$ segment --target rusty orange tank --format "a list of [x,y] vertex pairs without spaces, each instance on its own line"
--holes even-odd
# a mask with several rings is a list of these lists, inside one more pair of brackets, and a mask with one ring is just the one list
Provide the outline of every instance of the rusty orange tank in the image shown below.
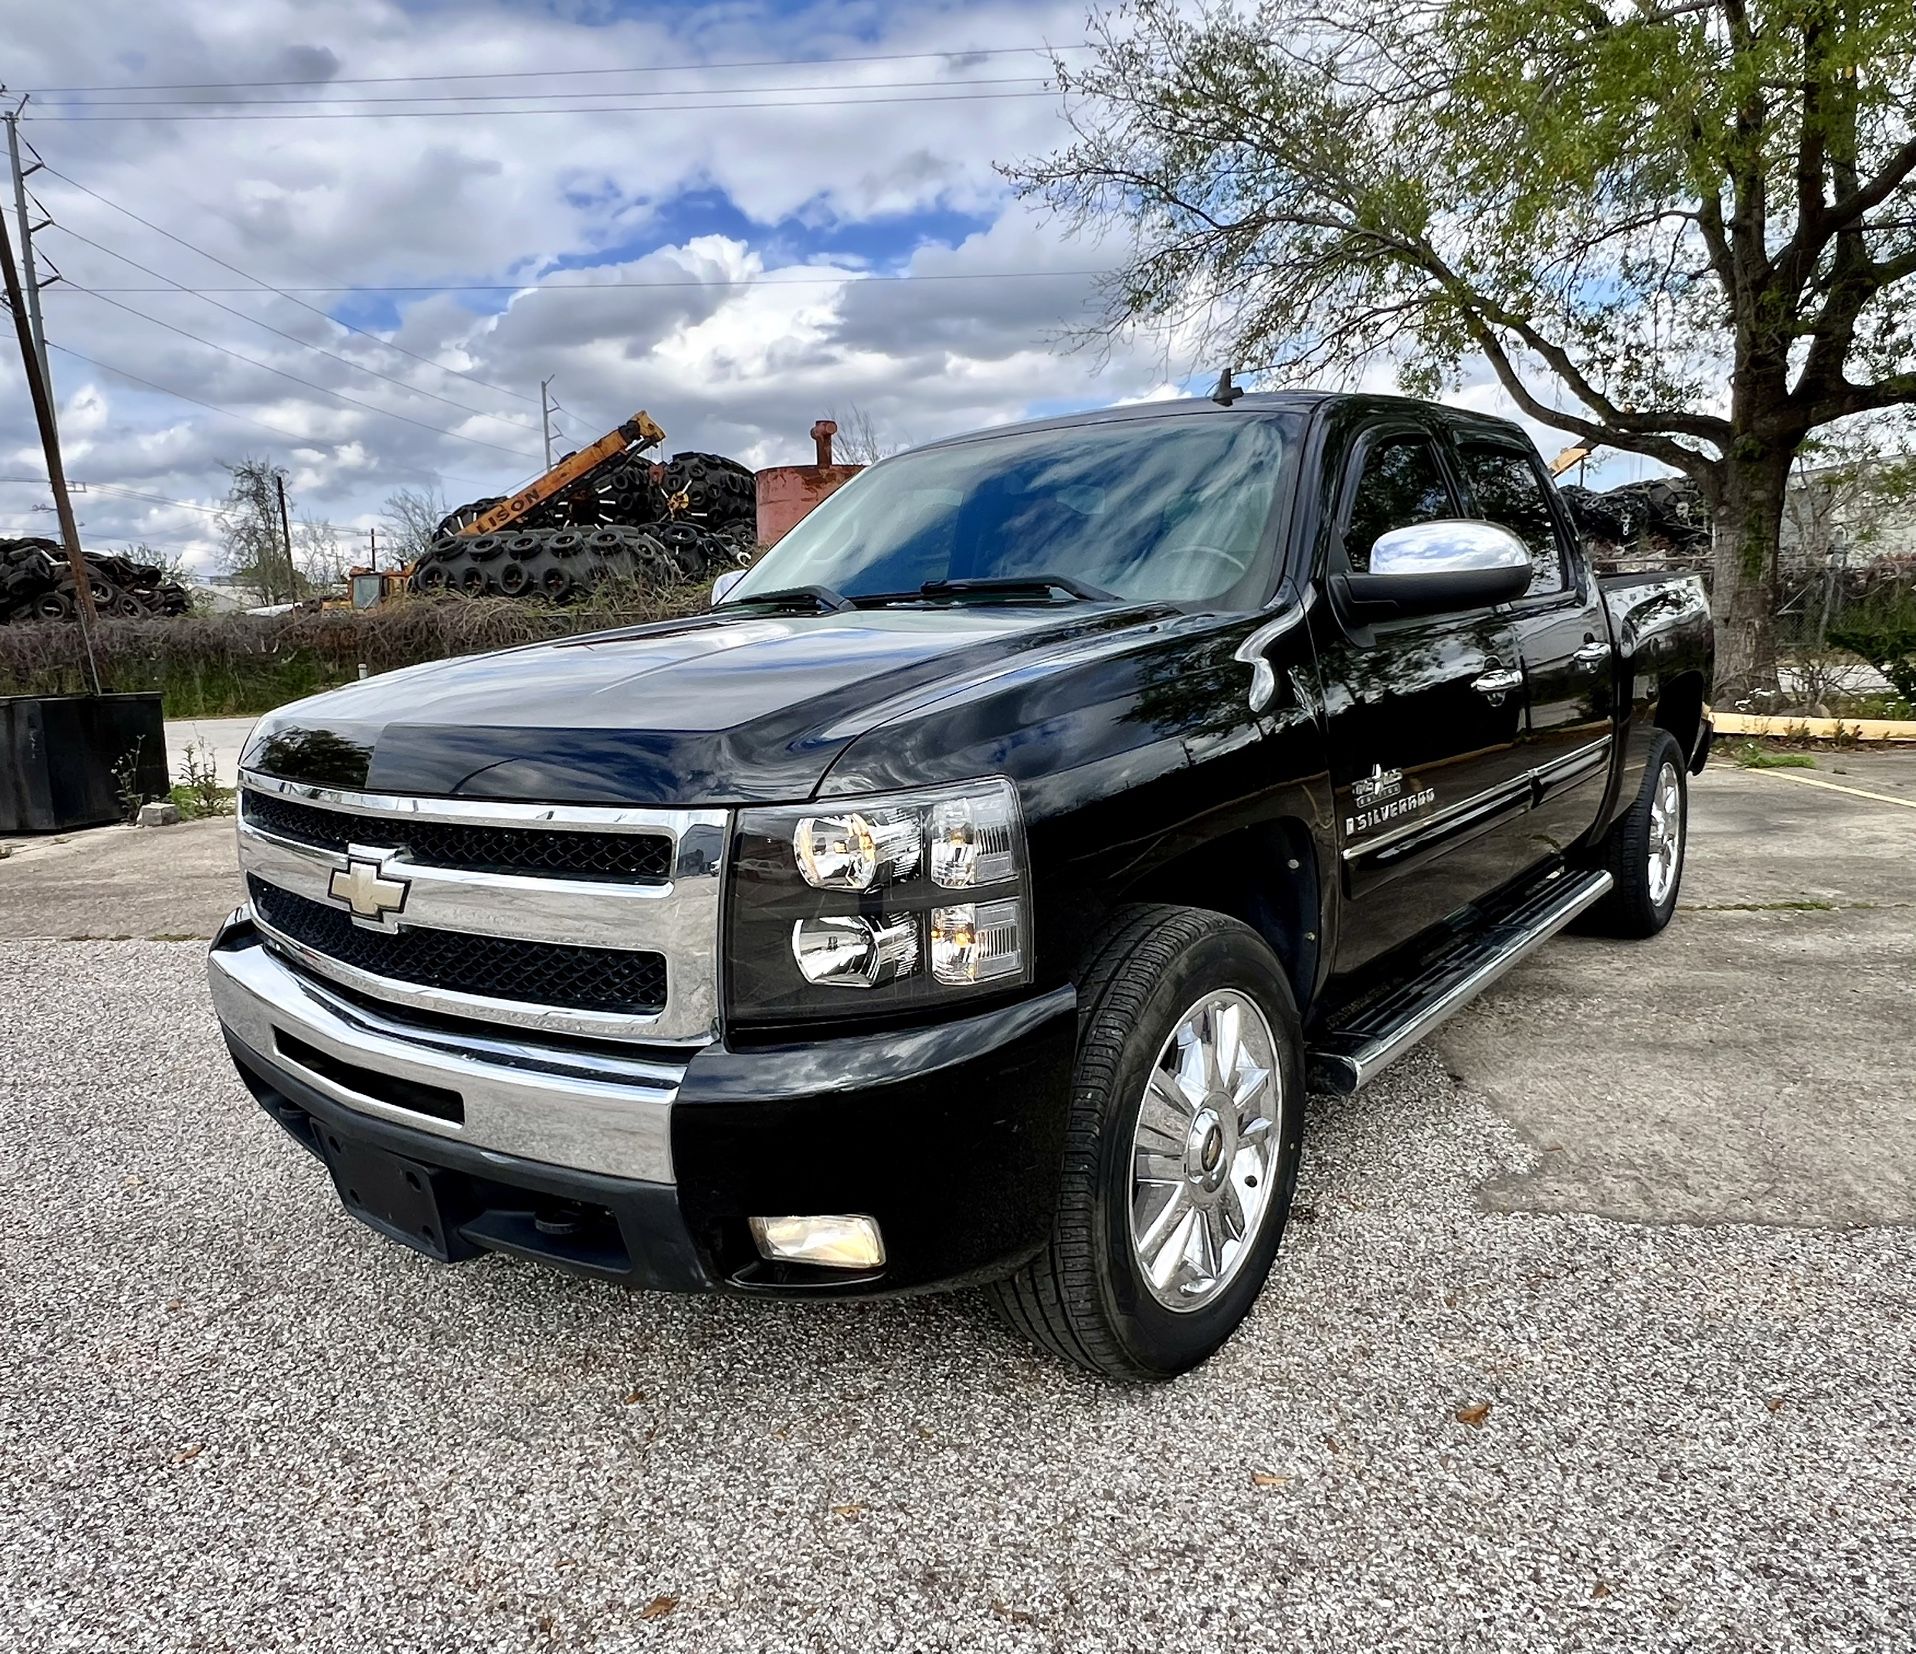
[[831,442],[838,429],[832,420],[818,420],[811,429],[817,452],[816,464],[774,467],[757,472],[757,535],[760,545],[772,545],[819,503],[865,467],[861,465],[833,463]]

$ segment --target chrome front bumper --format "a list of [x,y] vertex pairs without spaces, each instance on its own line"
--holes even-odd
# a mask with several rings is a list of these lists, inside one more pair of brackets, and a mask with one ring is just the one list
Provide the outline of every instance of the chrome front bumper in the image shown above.
[[[561,1167],[662,1184],[674,1182],[669,1119],[686,1067],[680,1062],[563,1048],[476,1023],[452,1033],[386,1016],[294,970],[268,950],[241,908],[207,956],[215,1012],[229,1036],[331,1100],[369,1118],[405,1126],[477,1148]],[[311,1048],[342,1067],[457,1093],[464,1118],[444,1120],[373,1097],[291,1055],[281,1036]]]

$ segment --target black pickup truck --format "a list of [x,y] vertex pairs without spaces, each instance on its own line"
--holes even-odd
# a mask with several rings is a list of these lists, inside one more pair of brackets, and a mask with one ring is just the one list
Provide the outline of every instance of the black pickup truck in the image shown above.
[[985,432],[907,452],[858,476],[693,617],[389,673],[266,717],[244,753],[238,839],[248,898],[211,947],[212,994],[238,1069],[262,1107],[323,1162],[349,1210],[396,1240],[448,1262],[496,1250],[641,1287],[806,1297],[986,1283],[1011,1321],[1055,1354],[1116,1378],[1164,1379],[1206,1358],[1243,1318],[1274,1260],[1296,1180],[1305,1088],[1354,1091],[1551,934],[1571,923],[1647,938],[1670,920],[1683,865],[1687,778],[1707,757],[1711,635],[1704,593],[1693,577],[1594,578],[1548,475],[1520,430],[1494,419],[1394,398],[1298,394],[1137,406]]

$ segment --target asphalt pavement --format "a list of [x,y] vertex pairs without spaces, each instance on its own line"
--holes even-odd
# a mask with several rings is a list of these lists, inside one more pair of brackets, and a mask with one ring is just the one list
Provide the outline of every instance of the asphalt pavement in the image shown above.
[[[448,1271],[397,1249],[344,1216],[317,1168],[256,1111],[229,1072],[204,1000],[197,943],[27,940],[31,937],[188,934],[211,926],[225,836],[148,833],[205,880],[131,911],[133,832],[0,861],[0,1215],[9,1267],[0,1276],[0,1601],[13,1646],[34,1650],[1174,1649],[1252,1645],[1327,1649],[1876,1650],[1907,1646],[1916,1616],[1916,1227],[1909,1222],[1916,1132],[1908,1080],[1916,759],[1827,759],[1805,778],[1714,769],[1697,787],[1685,913],[1650,945],[1559,939],[1366,1094],[1312,1101],[1299,1212],[1251,1324],[1199,1373],[1149,1392],[1103,1385],[1035,1356],[968,1297],[840,1307],[637,1296],[494,1258]],[[118,866],[126,923],[106,931],[84,888]]]

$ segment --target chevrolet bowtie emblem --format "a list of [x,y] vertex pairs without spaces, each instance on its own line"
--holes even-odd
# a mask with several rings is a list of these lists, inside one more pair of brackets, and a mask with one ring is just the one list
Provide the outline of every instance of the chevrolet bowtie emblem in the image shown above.
[[330,895],[347,906],[356,919],[372,921],[387,929],[389,917],[402,911],[410,888],[408,881],[387,875],[384,871],[388,853],[368,853],[353,849],[349,853],[346,867],[332,871],[328,887]]

